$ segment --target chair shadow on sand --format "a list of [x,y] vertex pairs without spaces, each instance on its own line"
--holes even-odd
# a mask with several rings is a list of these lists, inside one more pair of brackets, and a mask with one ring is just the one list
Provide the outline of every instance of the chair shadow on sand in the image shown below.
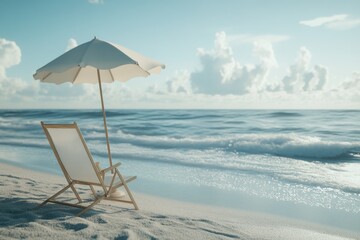
[[[11,198],[6,198],[0,197],[0,228],[5,227],[23,227],[28,226],[29,223],[34,222],[38,220],[44,220],[53,219],[62,220],[66,218],[73,217],[77,213],[78,209],[77,209],[55,204],[49,204],[41,208],[37,208],[43,199],[33,198],[21,198],[17,197]],[[79,223],[71,226],[67,226],[67,229],[71,229],[77,231],[87,227],[85,224]],[[104,212],[100,210],[93,209],[84,215],[90,216],[98,214]]]

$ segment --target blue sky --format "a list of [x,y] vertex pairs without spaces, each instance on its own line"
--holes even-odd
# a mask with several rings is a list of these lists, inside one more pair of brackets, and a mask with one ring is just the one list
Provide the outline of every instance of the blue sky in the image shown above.
[[32,79],[32,74],[39,68],[66,51],[70,45],[85,43],[95,37],[122,45],[164,63],[167,67],[161,74],[132,80],[126,83],[116,83],[105,86],[105,104],[111,108],[360,108],[360,9],[360,1],[320,1],[212,0],[151,1],[79,0],[50,1],[40,0],[24,1],[16,0],[2,0],[0,6],[0,108],[90,108],[100,106],[97,86],[64,84],[59,86],[40,83]]

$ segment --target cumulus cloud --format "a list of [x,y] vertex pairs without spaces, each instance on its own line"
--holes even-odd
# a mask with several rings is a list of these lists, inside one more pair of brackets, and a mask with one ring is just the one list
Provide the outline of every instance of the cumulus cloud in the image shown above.
[[20,49],[15,42],[0,38],[0,68],[6,69],[7,68],[11,67],[20,63],[21,59],[21,51]]
[[77,47],[78,45],[76,40],[72,38],[71,37],[68,41],[68,44],[65,51],[68,51],[72,49],[73,48]]
[[301,47],[297,57],[295,63],[288,68],[288,73],[283,77],[278,79],[275,83],[269,81],[269,75],[272,69],[278,66],[274,51],[271,43],[266,41],[257,41],[253,43],[253,54],[258,60],[258,64],[241,64],[235,57],[226,35],[224,32],[218,32],[215,37],[214,49],[210,50],[198,49],[198,55],[201,65],[201,69],[188,73],[182,75],[178,73],[167,82],[168,91],[173,93],[180,92],[214,95],[228,95],[226,94],[241,95],[267,92],[269,93],[283,91],[290,94],[304,92],[322,91],[328,79],[328,72],[327,68],[319,64],[311,65],[312,54],[306,47]]
[[227,39],[225,32],[220,32],[216,34],[214,49],[207,51],[201,48],[197,50],[201,65],[201,70],[191,73],[190,80],[194,93],[215,94],[244,94],[250,92],[255,92],[261,90],[263,86],[263,84],[272,68],[277,66],[277,62],[275,56],[271,43],[264,41],[255,42],[253,52],[255,57],[259,60],[259,64],[241,64],[235,57]]
[[20,91],[26,88],[26,84],[22,81],[20,79],[8,77],[6,73],[7,69],[16,65],[21,62],[21,51],[19,47],[15,42],[0,38],[0,98],[7,98],[14,95],[18,91]]
[[323,92],[322,96],[327,100],[336,99],[338,103],[342,103],[344,105],[350,106],[353,108],[359,109],[360,105],[360,72],[353,72],[352,77],[349,79],[339,83],[338,86]]
[[167,91],[171,93],[181,93],[190,94],[192,93],[192,89],[191,84],[189,78],[190,78],[190,74],[188,71],[184,70],[185,71],[176,71],[174,75],[171,79],[166,82]]
[[345,14],[340,14],[331,16],[323,17],[319,17],[314,19],[301,21],[299,23],[306,26],[311,27],[318,27],[323,26],[330,29],[341,30],[345,30],[354,28],[358,26],[360,26],[360,19],[358,18],[351,18],[349,15]]
[[342,84],[343,89],[346,90],[351,90],[360,91],[360,72],[354,72],[352,78],[352,80],[348,81],[346,81],[343,83]]
[[290,66],[288,70],[288,74],[282,79],[283,87],[284,90],[289,93],[305,91],[313,91],[322,90],[327,80],[328,76],[328,71],[326,67],[319,65],[315,65],[312,69],[310,66],[311,59],[312,57],[310,52],[306,47],[301,47],[295,64]]
[[[331,88],[327,84],[329,80],[329,70],[321,64],[313,63],[312,54],[305,46],[300,48],[293,64],[289,66],[281,66],[285,69],[288,68],[286,73],[275,78],[271,71],[278,63],[271,43],[266,41],[253,41],[253,55],[257,59],[257,63],[241,63],[237,60],[227,36],[224,32],[218,32],[215,37],[214,47],[210,50],[198,49],[197,54],[201,67],[192,71],[178,71],[166,82],[165,87],[160,85],[154,85],[147,90],[146,104],[155,103],[160,107],[170,104],[174,107],[179,108],[186,106],[193,108],[333,108],[358,108],[360,101],[360,72],[355,72],[352,78],[346,81],[340,81],[338,86]],[[185,99],[183,94],[188,94]]]
[[35,95],[36,97],[40,90],[38,84],[34,81],[28,82],[16,77],[11,77],[7,75],[7,69],[15,66],[21,63],[21,51],[20,47],[16,43],[16,42],[0,38],[0,101],[0,107],[9,107],[9,104],[16,104],[18,101],[23,102],[27,102],[33,100]]

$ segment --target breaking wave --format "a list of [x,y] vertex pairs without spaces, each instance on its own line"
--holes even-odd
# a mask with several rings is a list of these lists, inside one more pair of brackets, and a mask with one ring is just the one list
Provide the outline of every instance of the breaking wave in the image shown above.
[[[329,141],[316,137],[293,134],[249,134],[237,135],[233,137],[204,137],[174,138],[166,136],[138,136],[130,134],[126,134],[119,130],[115,137],[110,140],[115,143],[127,143],[136,146],[150,148],[167,149],[171,148],[178,149],[195,149],[200,150],[215,149],[229,152],[255,154],[267,154],[293,158],[325,159],[333,159],[342,158],[355,155],[360,152],[360,142],[339,142]],[[102,138],[97,133],[96,136],[88,136],[92,138]]]

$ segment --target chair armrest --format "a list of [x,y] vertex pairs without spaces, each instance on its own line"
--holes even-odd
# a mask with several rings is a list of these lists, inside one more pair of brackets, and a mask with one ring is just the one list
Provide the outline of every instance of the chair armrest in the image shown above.
[[101,173],[104,174],[109,171],[114,169],[121,165],[121,163],[119,162],[107,168],[101,170]]

